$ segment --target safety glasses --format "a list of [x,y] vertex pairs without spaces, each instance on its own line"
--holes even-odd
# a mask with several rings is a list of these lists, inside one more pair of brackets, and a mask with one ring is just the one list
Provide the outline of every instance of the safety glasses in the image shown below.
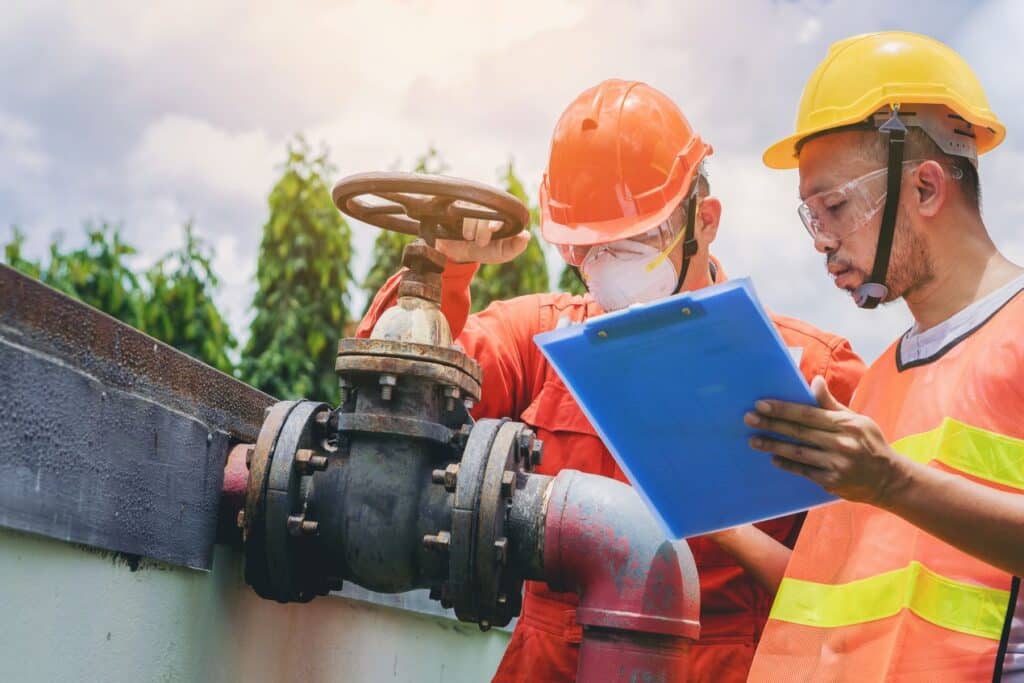
[[594,245],[555,245],[566,264],[579,268],[588,257],[608,253],[615,255],[627,256],[636,253],[642,244],[660,252],[646,267],[651,270],[667,257],[683,238],[685,225],[679,225],[677,221],[671,219],[642,234],[604,244]]
[[[853,179],[837,187],[807,197],[798,207],[798,215],[812,238],[825,234],[841,241],[868,223],[883,207],[887,194],[886,190],[887,168],[881,168]],[[925,159],[903,161],[904,171],[909,166],[924,163]],[[963,174],[953,166],[953,177],[959,179]]]

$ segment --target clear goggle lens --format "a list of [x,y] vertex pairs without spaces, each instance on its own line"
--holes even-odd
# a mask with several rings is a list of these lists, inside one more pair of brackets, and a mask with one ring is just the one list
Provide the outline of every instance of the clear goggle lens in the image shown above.
[[[821,233],[839,239],[843,239],[865,225],[883,208],[886,197],[887,168],[882,168],[855,178],[839,186],[808,197],[797,207],[798,214],[804,226],[813,239]],[[949,167],[953,178],[958,180],[964,176],[958,167],[942,164]],[[909,166],[922,164],[925,159],[903,161],[904,171]]]
[[653,263],[653,267],[675,246],[679,243],[683,235],[683,226],[673,226],[674,221],[669,220],[646,232],[624,239],[597,245],[555,245],[564,261],[571,266],[579,268],[591,253],[606,252],[619,253],[624,255],[634,253],[637,245],[645,245],[653,248],[661,254]]

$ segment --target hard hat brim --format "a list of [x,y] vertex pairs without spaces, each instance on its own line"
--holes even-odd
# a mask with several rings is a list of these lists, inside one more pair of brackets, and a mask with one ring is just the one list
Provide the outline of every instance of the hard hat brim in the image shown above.
[[668,220],[686,195],[684,190],[678,197],[659,210],[648,214],[607,221],[566,225],[550,220],[542,220],[541,231],[543,237],[549,244],[569,246],[585,246],[603,244],[633,237],[653,229]]
[[892,105],[935,104],[944,105],[974,125],[977,137],[977,153],[981,154],[991,150],[1003,141],[1006,133],[1005,126],[990,112],[977,112],[958,98],[947,96],[938,96],[934,93],[923,93],[919,95],[908,95],[892,96],[871,100],[843,118],[835,118],[819,126],[808,127],[773,144],[766,149],[762,157],[763,162],[767,167],[780,170],[797,168],[799,164],[798,147],[802,141],[812,136],[866,121],[870,116],[883,107]]
[[552,219],[549,212],[544,210],[546,203],[542,201],[541,232],[543,238],[552,245],[579,246],[603,244],[629,238],[646,232],[667,221],[687,195],[696,176],[696,167],[689,171],[679,190],[658,210],[644,214],[603,221],[583,222],[572,224],[563,224]]

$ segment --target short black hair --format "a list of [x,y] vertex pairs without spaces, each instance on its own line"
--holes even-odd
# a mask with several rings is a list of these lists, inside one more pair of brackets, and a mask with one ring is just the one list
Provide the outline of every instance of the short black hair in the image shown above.
[[[915,159],[925,159],[938,161],[952,166],[960,171],[961,178],[959,182],[963,195],[971,207],[981,212],[981,190],[979,174],[976,167],[966,157],[945,154],[921,127],[911,126],[907,128],[904,158],[908,160]],[[862,149],[866,158],[885,164],[889,158],[886,137],[873,131],[865,131],[865,137],[868,142]]]

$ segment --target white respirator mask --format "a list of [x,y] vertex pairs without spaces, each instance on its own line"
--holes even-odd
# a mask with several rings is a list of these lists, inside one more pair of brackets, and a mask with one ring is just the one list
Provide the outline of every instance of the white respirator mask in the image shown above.
[[651,245],[630,240],[623,240],[610,245],[593,247],[580,267],[580,272],[590,292],[604,311],[609,312],[625,308],[632,304],[649,302],[672,295],[677,287],[679,275],[668,256],[668,252],[661,252]]

